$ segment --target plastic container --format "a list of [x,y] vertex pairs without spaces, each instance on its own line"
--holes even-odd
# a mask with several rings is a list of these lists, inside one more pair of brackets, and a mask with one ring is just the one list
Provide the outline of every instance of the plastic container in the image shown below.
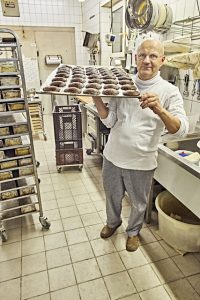
[[196,216],[186,207],[170,193],[167,191],[162,191],[156,198],[155,204],[158,211],[159,235],[170,245],[179,252],[183,254],[187,252],[200,252],[200,219]]

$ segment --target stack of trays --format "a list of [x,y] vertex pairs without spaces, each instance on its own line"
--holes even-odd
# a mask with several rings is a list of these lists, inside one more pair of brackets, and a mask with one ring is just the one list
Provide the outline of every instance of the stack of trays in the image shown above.
[[51,74],[43,86],[41,92],[46,93],[51,93],[73,95],[86,95],[93,96],[97,95],[103,97],[101,96],[118,97],[135,97],[139,98],[140,94],[135,85],[134,81],[130,78],[128,74],[120,68],[112,67],[114,68],[103,67],[89,66],[87,67],[79,66],[61,65]]

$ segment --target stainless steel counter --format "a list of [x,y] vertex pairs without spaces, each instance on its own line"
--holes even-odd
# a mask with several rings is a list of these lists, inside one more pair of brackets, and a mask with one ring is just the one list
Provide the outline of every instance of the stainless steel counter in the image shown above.
[[[200,218],[200,167],[191,162],[188,161],[170,149],[164,144],[160,144],[158,151],[158,166],[156,170],[153,178],[163,186],[196,215]],[[178,148],[181,149],[193,151],[197,151],[198,150],[197,146],[195,149],[196,144],[200,138],[200,137],[193,139],[188,138],[184,140],[178,140]]]

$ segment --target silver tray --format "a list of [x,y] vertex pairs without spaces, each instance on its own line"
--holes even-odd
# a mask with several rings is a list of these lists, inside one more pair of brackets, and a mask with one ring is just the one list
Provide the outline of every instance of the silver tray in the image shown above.
[[[53,94],[75,96],[87,96],[116,97],[125,98],[130,97],[139,98],[140,94],[133,80],[123,69],[115,67],[111,67],[95,66],[91,65],[87,66],[81,66],[69,65],[61,64],[50,74],[44,84],[42,85],[39,93],[44,94]],[[61,84],[65,86],[58,86],[55,91],[47,90],[53,84],[53,81],[58,74],[63,68],[69,72],[66,74],[67,78],[63,77],[66,81]],[[66,91],[70,86],[74,78],[79,78],[84,82],[78,82],[82,84],[82,88],[78,91]],[[85,93],[88,88],[88,84],[93,84],[89,81],[98,79],[99,81],[98,85],[99,89],[97,89],[98,93],[94,95],[94,89],[87,92],[90,93]],[[113,94],[108,91],[105,95],[105,88],[108,84],[112,84],[112,79],[114,82],[114,91],[118,91],[118,94]],[[133,90],[138,93],[134,95],[130,94],[126,94],[128,90],[124,90],[124,85],[132,86],[132,92]],[[127,84],[124,83],[126,80]]]

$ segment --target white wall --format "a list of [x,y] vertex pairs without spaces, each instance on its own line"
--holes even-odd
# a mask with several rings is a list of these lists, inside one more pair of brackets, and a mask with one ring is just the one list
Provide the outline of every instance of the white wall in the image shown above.
[[83,58],[82,54],[83,50],[82,43],[83,36],[82,31],[82,14],[81,3],[77,0],[19,0],[20,17],[4,17],[2,14],[2,10],[0,6],[0,22],[1,26],[9,27],[9,25],[26,26],[31,26],[70,27],[75,27],[76,50],[77,64],[83,64]]

